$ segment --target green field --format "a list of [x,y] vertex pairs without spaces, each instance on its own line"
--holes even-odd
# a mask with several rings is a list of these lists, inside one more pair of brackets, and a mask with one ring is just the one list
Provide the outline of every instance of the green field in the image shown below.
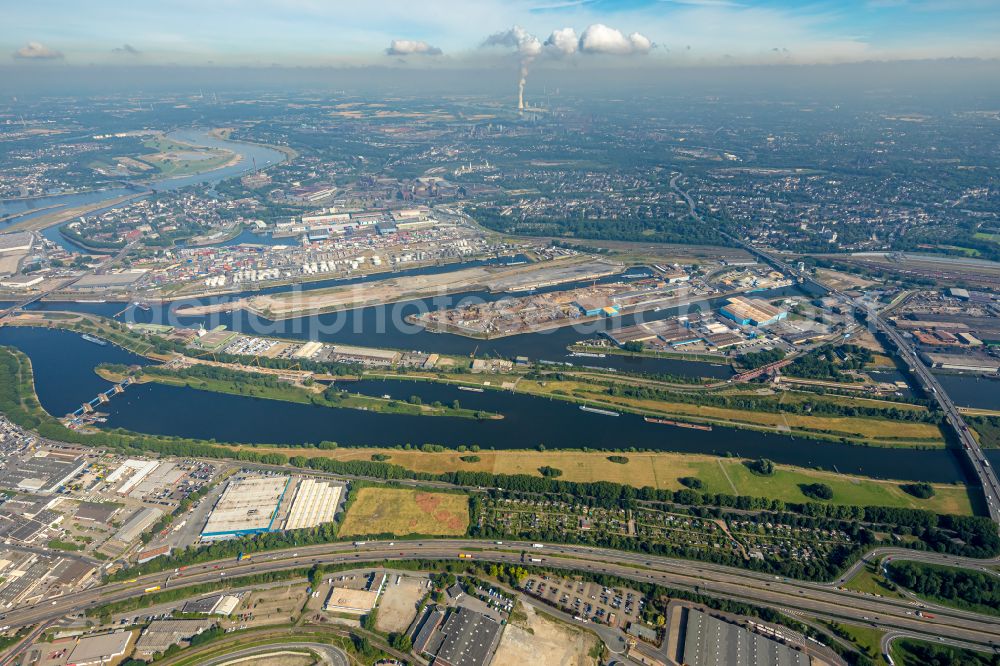
[[906,599],[906,597],[897,591],[890,588],[888,582],[881,574],[876,572],[875,565],[866,565],[853,577],[844,585],[845,588],[862,592],[879,595],[889,598]]
[[824,620],[820,620],[821,624],[835,635],[855,645],[858,649],[876,664],[883,666],[887,664],[881,652],[881,640],[884,632],[874,628],[850,624],[840,623]]
[[[506,451],[486,450],[475,452],[478,461],[468,462],[461,459],[469,454],[456,451],[430,452],[397,449],[344,447],[333,451],[313,450],[308,455],[334,458],[340,460],[370,460],[374,453],[389,455],[388,461],[413,471],[439,474],[458,470],[540,476],[539,467],[548,466],[562,470],[562,480],[581,482],[606,481],[640,487],[681,490],[680,477],[698,477],[704,483],[703,492],[750,496],[794,502],[804,502],[809,499],[800,491],[799,484],[824,483],[834,489],[832,504],[916,508],[942,513],[971,515],[972,505],[968,488],[960,485],[936,484],[934,496],[926,500],[920,500],[902,491],[895,482],[777,464],[774,476],[764,477],[751,473],[740,459],[697,454],[633,452],[617,452],[629,460],[624,464],[608,461],[609,452],[512,450]],[[291,456],[302,455],[301,447],[248,447],[243,448],[263,453],[280,453]]]
[[430,492],[413,489],[402,489],[368,487],[359,489],[338,533],[341,537],[388,534],[403,536],[413,534],[443,536],[460,536],[466,533],[469,523],[468,496],[463,494]]

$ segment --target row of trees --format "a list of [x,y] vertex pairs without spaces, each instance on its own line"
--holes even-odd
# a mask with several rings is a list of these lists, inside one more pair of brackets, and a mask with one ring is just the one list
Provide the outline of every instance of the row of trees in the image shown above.
[[606,390],[608,395],[669,402],[704,405],[744,411],[775,413],[808,414],[830,416],[875,418],[907,422],[940,423],[941,417],[939,413],[927,410],[849,404],[819,399],[796,402],[781,402],[780,397],[748,395],[731,395],[712,393],[694,394],[647,387],[612,384]]

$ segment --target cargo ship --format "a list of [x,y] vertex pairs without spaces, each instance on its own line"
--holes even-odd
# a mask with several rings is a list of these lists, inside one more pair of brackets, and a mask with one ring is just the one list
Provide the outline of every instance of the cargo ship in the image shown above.
[[457,388],[460,390],[472,392],[483,393],[484,389],[483,388],[464,386],[458,386]]
[[80,337],[85,340],[92,343],[102,346],[106,346],[108,344],[105,340],[92,336],[88,334],[84,334]]
[[649,423],[654,423],[659,424],[670,425],[678,427],[693,429],[705,431],[712,431],[712,426],[706,425],[675,421],[666,419],[650,417],[644,417],[644,420]]
[[598,358],[605,358],[606,354],[602,353],[586,352],[572,352],[571,356],[577,357]]
[[613,411],[590,407],[585,405],[580,405],[580,410],[592,413],[608,416],[614,416],[616,417],[620,415],[619,413]]

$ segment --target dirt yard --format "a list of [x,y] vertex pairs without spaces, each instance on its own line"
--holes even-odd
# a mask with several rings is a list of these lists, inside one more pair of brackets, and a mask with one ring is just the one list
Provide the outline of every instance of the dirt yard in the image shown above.
[[427,579],[422,577],[413,577],[403,576],[400,580],[398,586],[395,582],[397,574],[390,574],[388,582],[379,605],[376,626],[378,630],[389,633],[405,631],[413,620],[420,600],[427,594]]
[[230,623],[224,623],[224,626],[235,626],[246,625],[246,629],[295,621],[306,601],[305,584],[274,587],[257,590],[246,597],[234,613],[237,617],[249,613],[253,616],[245,620],[237,619]]
[[598,639],[594,635],[571,626],[550,619],[535,612],[534,607],[524,604],[518,604],[518,609],[526,614],[526,620],[511,622],[505,630],[492,663],[495,666],[521,666],[525,664],[543,664],[554,666],[595,666],[599,662],[589,654],[598,644]]

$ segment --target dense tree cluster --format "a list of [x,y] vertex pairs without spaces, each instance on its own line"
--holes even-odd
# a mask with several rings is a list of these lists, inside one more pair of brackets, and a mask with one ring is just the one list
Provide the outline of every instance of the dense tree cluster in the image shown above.
[[751,369],[755,369],[783,360],[786,354],[783,349],[775,348],[774,349],[745,353],[738,356],[738,362],[744,367]]
[[904,638],[898,645],[901,653],[902,666],[1000,666],[1000,654],[988,654],[945,645],[938,645]]
[[847,382],[862,381],[858,376],[845,374],[844,370],[861,370],[873,360],[873,354],[869,349],[850,344],[837,347],[827,345],[797,358],[782,371],[787,375],[803,378]]
[[996,576],[977,570],[953,568],[902,560],[895,560],[887,564],[886,568],[889,578],[895,583],[925,597],[951,605],[973,610],[990,612],[1000,615],[1000,581]]
[[805,496],[810,498],[825,501],[833,498],[833,491],[829,485],[821,483],[813,483],[809,484],[800,484],[800,490]]
[[657,400],[667,402],[704,405],[744,411],[775,413],[806,414],[829,416],[874,418],[906,422],[939,423],[941,418],[939,413],[927,410],[902,408],[889,406],[883,407],[842,403],[826,400],[819,396],[815,398],[798,402],[782,401],[781,396],[729,395],[703,392],[696,395],[688,392],[614,384],[607,388],[608,395],[626,397],[644,400]]
[[920,499],[929,499],[935,495],[935,491],[932,485],[925,482],[920,482],[916,483],[911,483],[901,484],[900,487],[903,491],[911,495]]

